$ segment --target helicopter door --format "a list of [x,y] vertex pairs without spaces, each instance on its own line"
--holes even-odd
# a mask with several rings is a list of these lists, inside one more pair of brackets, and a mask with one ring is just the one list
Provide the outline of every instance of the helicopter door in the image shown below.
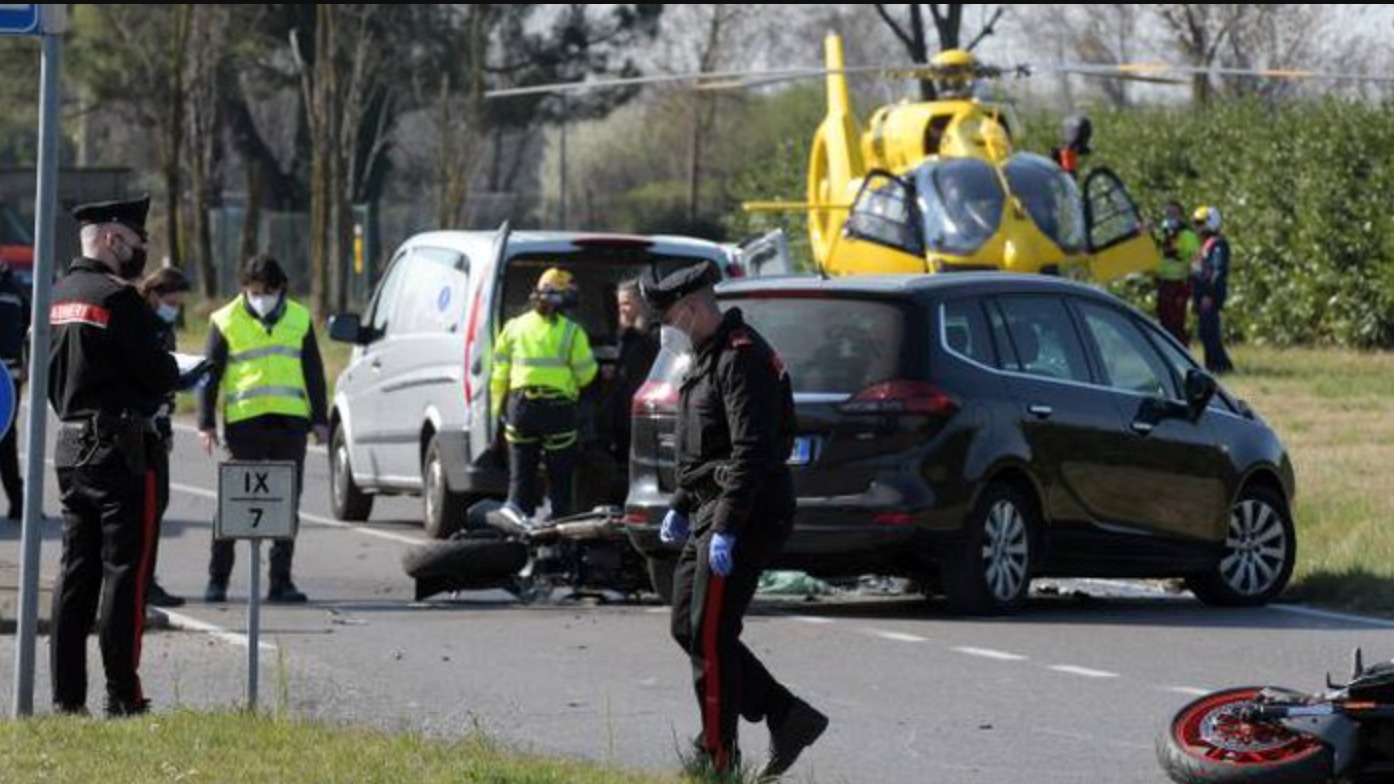
[[788,275],[793,273],[793,265],[789,250],[788,237],[784,229],[777,229],[742,243],[737,250],[740,267],[748,277]]
[[919,224],[919,212],[915,205],[913,185],[887,172],[877,170],[867,175],[854,201],[844,229],[847,237],[879,244],[921,258],[925,251]]
[[1089,246],[1089,266],[1093,279],[1102,282],[1132,274],[1152,271],[1160,264],[1161,254],[1133,200],[1119,178],[1108,168],[1097,168],[1090,172],[1084,183],[1085,215]]

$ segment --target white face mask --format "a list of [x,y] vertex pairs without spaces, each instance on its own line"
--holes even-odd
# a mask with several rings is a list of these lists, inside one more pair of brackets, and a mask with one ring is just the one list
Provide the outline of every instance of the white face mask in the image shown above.
[[164,321],[168,323],[174,323],[178,316],[179,312],[179,308],[170,304],[161,303],[157,310],[157,316]]
[[280,299],[280,294],[273,294],[257,295],[247,294],[246,296],[251,309],[261,317],[264,318],[273,312],[279,303]]

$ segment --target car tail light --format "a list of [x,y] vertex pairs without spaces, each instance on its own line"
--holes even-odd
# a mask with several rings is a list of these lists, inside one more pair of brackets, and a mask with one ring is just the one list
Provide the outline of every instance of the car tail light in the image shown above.
[[476,292],[471,308],[466,335],[464,358],[464,390],[467,407],[472,407],[474,396],[474,391],[472,379],[473,368],[472,370],[473,355],[477,338],[483,292],[482,288]]
[[650,415],[662,413],[676,413],[679,398],[677,385],[670,382],[650,380],[645,382],[636,392],[632,400],[631,413],[635,415]]
[[726,274],[728,278],[735,279],[748,277],[744,268],[744,266],[739,262],[732,261],[726,266]]
[[948,416],[958,411],[958,403],[944,391],[928,383],[909,380],[892,380],[875,385],[860,392],[838,407],[842,412],[852,414]]
[[645,526],[649,524],[649,517],[643,510],[630,510],[625,513],[621,519],[622,524],[628,526]]

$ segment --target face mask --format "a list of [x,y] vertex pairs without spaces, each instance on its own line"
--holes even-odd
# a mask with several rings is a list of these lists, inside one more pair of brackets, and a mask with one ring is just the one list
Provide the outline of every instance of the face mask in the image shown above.
[[133,281],[141,277],[147,262],[147,253],[145,248],[135,248],[127,246],[130,251],[130,255],[120,263],[119,276],[126,280]]
[[261,317],[265,318],[273,312],[279,303],[280,299],[280,294],[254,295],[248,294],[247,299],[251,309]]
[[1162,224],[1163,231],[1170,233],[1176,233],[1180,231],[1181,227],[1181,222],[1179,218],[1173,217],[1168,217],[1163,219]]
[[687,336],[690,340],[692,336],[691,328],[692,324],[692,320],[689,309],[683,308],[680,314],[667,321],[665,325],[682,333]]
[[161,303],[157,310],[157,316],[167,323],[174,323],[178,316],[179,312],[179,308],[170,304]]

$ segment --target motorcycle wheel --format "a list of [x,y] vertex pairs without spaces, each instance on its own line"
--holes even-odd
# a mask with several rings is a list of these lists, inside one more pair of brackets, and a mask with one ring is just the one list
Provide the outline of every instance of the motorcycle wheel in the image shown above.
[[1156,740],[1159,762],[1170,778],[1179,784],[1317,784],[1330,781],[1333,770],[1333,756],[1331,750],[1314,737],[1296,732],[1281,724],[1246,720],[1241,714],[1242,707],[1253,700],[1264,687],[1248,686],[1216,691],[1188,703],[1176,713],[1167,731]]
[[493,537],[466,536],[447,540],[427,542],[410,548],[403,554],[403,567],[406,573],[417,581],[416,592],[417,601],[441,592],[507,587],[518,572],[526,566],[529,556],[528,546],[515,540]]

